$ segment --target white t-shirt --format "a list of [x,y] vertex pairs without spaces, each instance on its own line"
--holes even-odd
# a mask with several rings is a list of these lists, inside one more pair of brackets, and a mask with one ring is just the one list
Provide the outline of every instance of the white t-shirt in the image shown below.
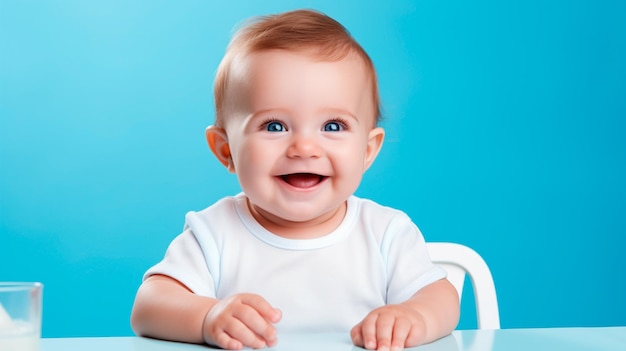
[[348,199],[346,215],[341,224],[331,233],[319,238],[302,240],[282,238],[266,230],[251,216],[244,193],[233,197],[226,197],[204,210],[187,214],[183,232],[172,241],[163,260],[148,270],[143,278],[156,274],[167,275],[181,282],[196,294],[221,299],[239,293],[254,293],[263,297],[274,307],[281,309],[283,318],[276,326],[278,331],[335,332],[348,331],[374,309],[383,305],[403,302],[423,287],[446,276],[445,271],[430,261],[423,236],[407,215],[400,211],[352,196]]

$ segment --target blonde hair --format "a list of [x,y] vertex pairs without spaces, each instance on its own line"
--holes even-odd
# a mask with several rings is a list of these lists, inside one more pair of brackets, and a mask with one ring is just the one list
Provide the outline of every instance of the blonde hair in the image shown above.
[[238,56],[260,51],[278,49],[311,53],[318,58],[330,61],[341,60],[352,52],[361,58],[371,79],[372,100],[375,108],[375,120],[377,124],[380,119],[380,100],[375,69],[372,61],[364,49],[360,46],[343,25],[323,13],[311,10],[297,10],[280,14],[255,17],[249,21],[235,33],[218,68],[214,83],[215,113],[215,126],[223,126],[225,110],[224,112],[229,71],[234,60]]

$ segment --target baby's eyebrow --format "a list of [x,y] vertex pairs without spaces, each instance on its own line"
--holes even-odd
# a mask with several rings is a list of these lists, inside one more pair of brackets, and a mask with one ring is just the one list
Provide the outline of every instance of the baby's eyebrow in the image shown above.
[[356,121],[357,123],[360,122],[358,117],[354,115],[354,114],[347,110],[339,108],[327,108],[320,111],[325,114],[336,115],[343,117],[347,117],[352,119]]
[[282,108],[270,108],[268,109],[256,110],[251,114],[251,118],[254,118],[259,116],[276,115],[287,115],[290,113],[289,110]]

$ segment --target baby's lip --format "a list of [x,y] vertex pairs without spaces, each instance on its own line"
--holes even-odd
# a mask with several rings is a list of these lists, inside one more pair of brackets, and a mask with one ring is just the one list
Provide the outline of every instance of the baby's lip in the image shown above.
[[299,188],[310,188],[315,186],[319,184],[329,177],[313,173],[292,173],[279,176],[284,182],[292,186]]

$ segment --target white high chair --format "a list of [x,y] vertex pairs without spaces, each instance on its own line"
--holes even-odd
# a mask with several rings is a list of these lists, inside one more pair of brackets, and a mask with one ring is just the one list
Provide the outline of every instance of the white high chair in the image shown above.
[[481,256],[474,250],[466,246],[457,243],[431,242],[426,244],[432,262],[446,270],[448,274],[448,279],[456,289],[460,300],[462,295],[465,275],[469,276],[472,283],[476,306],[476,312],[478,325],[478,329],[500,329],[500,322],[498,305],[494,281],[490,270],[488,266]]

